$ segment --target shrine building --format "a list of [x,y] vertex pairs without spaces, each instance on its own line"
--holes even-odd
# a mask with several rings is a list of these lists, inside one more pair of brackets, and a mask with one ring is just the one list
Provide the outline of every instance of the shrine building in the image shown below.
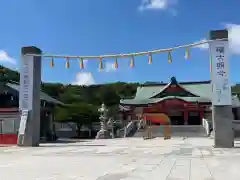
[[[175,77],[172,77],[169,83],[162,83],[158,84],[154,83],[148,84],[144,84],[137,88],[136,96],[132,99],[124,99],[120,100],[120,107],[121,115],[123,120],[136,120],[139,118],[139,114],[163,113],[167,115],[171,120],[172,125],[202,125],[202,119],[205,118],[211,120],[212,117],[211,112],[211,105],[212,88],[211,81],[187,82],[178,82]],[[239,100],[236,96],[232,96],[233,115],[234,119],[239,119],[238,108],[240,105]],[[150,120],[153,122],[161,122],[151,118],[157,118],[150,116],[145,116],[146,120]],[[155,123],[156,126],[162,123]]]
[[[17,144],[18,132],[19,127],[20,123],[20,119],[21,113],[19,109],[19,97],[20,85],[16,83],[14,83],[0,82],[0,145],[3,144]],[[41,91],[40,94],[41,105],[40,116],[40,137],[42,138],[49,139],[54,130],[53,123],[55,116],[54,114],[56,105],[63,105],[63,103],[51,97],[45,93]]]

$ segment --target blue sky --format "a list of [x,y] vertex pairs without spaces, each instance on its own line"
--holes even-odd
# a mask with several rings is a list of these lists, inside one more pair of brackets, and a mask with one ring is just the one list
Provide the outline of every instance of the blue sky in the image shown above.
[[[192,43],[208,37],[209,30],[228,28],[230,35],[230,43],[232,54],[230,61],[231,75],[231,81],[234,83],[239,82],[238,73],[240,63],[238,60],[238,54],[240,54],[240,24],[239,13],[240,1],[235,0],[231,1],[221,0],[197,0],[195,1],[185,0],[79,0],[1,0],[0,20],[2,25],[0,32],[0,63],[8,67],[15,69],[19,68],[20,50],[22,46],[27,46],[31,45],[39,47],[43,52],[53,54],[76,55],[98,55],[120,53],[126,53],[172,47],[176,45]],[[98,69],[98,62],[95,60],[87,60],[85,70],[80,70],[79,65],[79,60],[71,61],[71,69],[65,69],[65,63],[64,59],[58,59],[56,60],[54,69],[50,68],[50,60],[46,58],[43,62],[43,70],[42,77],[43,81],[84,84],[113,82],[116,81],[126,81],[130,82],[135,81],[141,82],[148,81],[168,81],[171,76],[176,76],[179,81],[185,81],[210,80],[208,52],[206,46],[199,48],[195,48],[191,50],[191,60],[187,61],[184,58],[184,50],[178,50],[173,53],[173,63],[168,65],[166,53],[153,56],[153,64],[148,66],[148,57],[137,57],[135,61],[135,69],[129,68],[129,59],[122,59],[119,63],[119,69],[115,71],[112,67],[113,60],[109,60],[105,62],[106,69],[100,73]]]

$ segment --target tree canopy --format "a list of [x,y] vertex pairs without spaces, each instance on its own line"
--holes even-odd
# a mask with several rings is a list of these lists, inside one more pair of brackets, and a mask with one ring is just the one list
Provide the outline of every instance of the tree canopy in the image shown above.
[[[48,83],[42,82],[42,90],[51,96],[66,104],[66,106],[62,107],[58,107],[55,109],[56,117],[56,121],[71,121],[75,122],[79,124],[88,124],[92,122],[98,121],[99,114],[98,109],[103,102],[108,106],[110,115],[113,115],[117,108],[121,98],[131,98],[135,96],[136,90],[140,83],[133,83],[117,82],[113,83],[96,85],[86,86],[71,85],[71,84],[66,85],[59,83]],[[9,82],[13,81],[18,82],[20,77],[19,73],[10,69],[0,66],[0,82]],[[232,87],[233,94],[240,94],[240,84],[237,84]],[[146,82],[149,83],[155,83],[153,82]]]
[[[117,108],[121,98],[130,98],[134,96],[138,85],[138,83],[132,83],[118,82],[114,83],[104,84],[85,86],[81,86],[68,84],[54,83],[48,83],[42,82],[42,91],[53,97],[66,104],[64,107],[55,107],[56,121],[68,121],[75,122],[79,124],[88,124],[98,121],[99,115],[98,109],[103,102],[109,109],[109,115],[113,115]],[[4,67],[0,65],[0,82],[19,82],[20,76],[18,72]]]

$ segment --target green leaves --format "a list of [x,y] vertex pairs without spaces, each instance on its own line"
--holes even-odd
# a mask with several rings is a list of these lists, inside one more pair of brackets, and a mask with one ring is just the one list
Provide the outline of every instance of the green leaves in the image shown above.
[[[99,114],[98,109],[103,102],[107,106],[109,110],[108,114],[113,117],[118,111],[118,105],[121,98],[132,97],[134,96],[138,85],[138,83],[131,83],[117,82],[113,83],[87,86],[66,85],[59,83],[42,83],[41,87],[44,92],[67,105],[63,107],[56,107],[55,109],[56,121],[71,121],[75,122],[79,124],[89,124],[92,122],[99,121]],[[0,82],[13,81],[19,82],[20,74],[16,71],[0,66]],[[58,80],[61,81],[61,79]]]
[[96,107],[92,105],[83,103],[74,103],[76,104],[71,104],[64,107],[57,107],[56,110],[56,120],[59,121],[68,121],[75,122],[79,124],[90,124],[95,121],[98,121],[99,114]]
[[56,95],[58,91],[58,99],[68,105],[65,107],[57,107],[56,112],[56,120],[61,121],[70,121],[75,122],[81,124],[89,124],[93,122],[99,121],[99,114],[98,109],[103,102],[107,106],[109,110],[108,115],[113,117],[117,114],[118,110],[118,106],[121,98],[120,95],[125,97],[125,95],[134,96],[137,86],[136,84],[131,85],[126,83],[121,83],[116,83],[102,85],[82,86],[65,85],[64,87],[57,84],[55,86],[52,84],[44,84],[43,89],[47,93]]

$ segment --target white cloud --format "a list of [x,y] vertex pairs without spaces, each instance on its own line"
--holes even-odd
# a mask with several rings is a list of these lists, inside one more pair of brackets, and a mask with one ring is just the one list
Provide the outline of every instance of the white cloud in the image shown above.
[[71,84],[78,85],[91,85],[96,83],[93,76],[91,72],[81,72],[77,73],[75,82],[74,82]]
[[85,66],[88,62],[88,59],[84,59],[83,61]]
[[[209,47],[210,46],[206,43],[207,44],[202,44],[195,47],[197,48],[204,49],[208,49]],[[205,42],[206,40],[206,38],[205,38],[200,41],[197,42]]]
[[115,63],[111,62],[107,62],[105,63],[104,64],[104,68],[102,70],[98,69],[99,72],[106,72],[106,73],[118,71],[117,70],[115,67]]
[[108,62],[107,64],[106,62],[105,68],[105,72],[111,72],[116,71],[115,64],[113,63]]
[[240,54],[240,25],[234,24],[227,24],[226,27],[228,29],[229,33],[229,40],[231,51],[232,53],[236,54]]
[[[229,44],[231,53],[236,54],[240,54],[240,25],[234,24],[227,24],[224,26],[228,29],[229,35]],[[199,47],[197,48],[204,49],[208,49],[209,45],[207,44],[203,44],[196,47]],[[204,41],[206,41],[206,39],[201,40]]]
[[[154,9],[165,10],[177,4],[178,0],[142,0],[140,7],[139,5],[139,10],[147,10]],[[175,9],[174,12],[176,13]]]
[[7,62],[12,64],[16,64],[16,63],[15,59],[9,56],[6,51],[2,50],[0,50],[0,62]]

